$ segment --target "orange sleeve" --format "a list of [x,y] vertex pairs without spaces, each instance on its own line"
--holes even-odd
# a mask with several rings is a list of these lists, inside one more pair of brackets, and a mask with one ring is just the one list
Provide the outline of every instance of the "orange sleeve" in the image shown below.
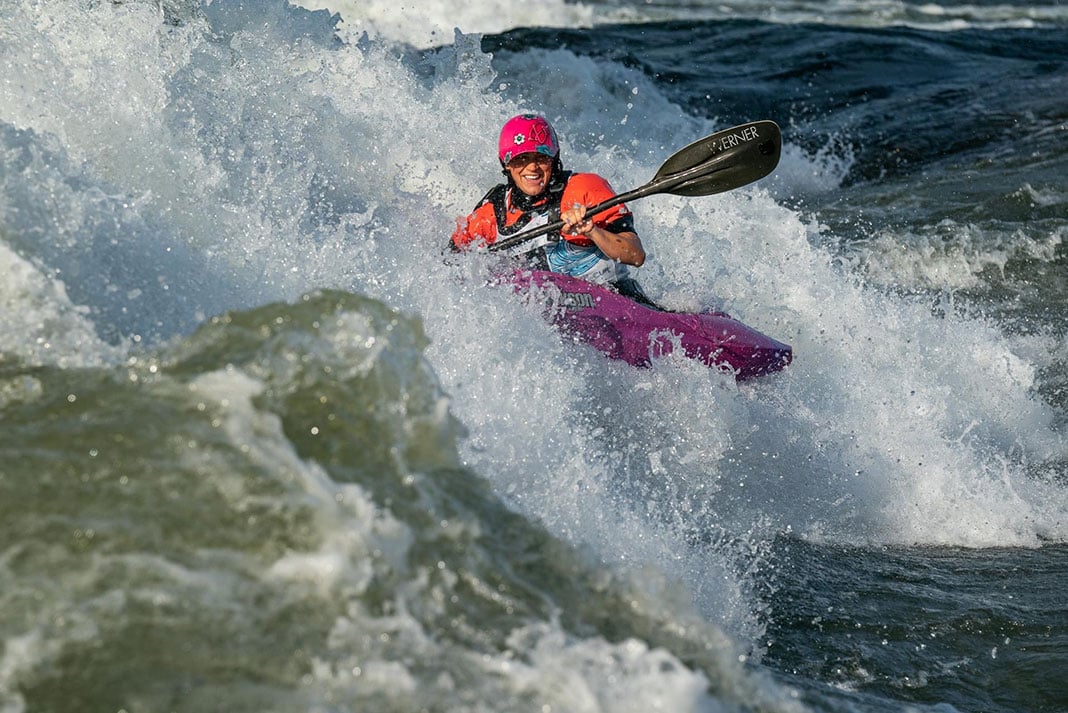
[[497,233],[496,219],[492,203],[488,202],[479,206],[467,217],[458,220],[457,228],[452,237],[453,244],[458,248],[465,248],[476,242],[482,242],[486,244],[491,244],[496,241]]
[[[578,203],[590,207],[614,197],[616,193],[605,179],[596,174],[588,173],[579,173],[573,175],[568,182],[563,193],[560,206],[562,211]],[[603,228],[619,218],[630,215],[630,211],[625,204],[620,204],[592,216],[592,220],[596,226]],[[592,240],[581,235],[561,234],[564,239],[579,245],[588,246],[593,244]]]

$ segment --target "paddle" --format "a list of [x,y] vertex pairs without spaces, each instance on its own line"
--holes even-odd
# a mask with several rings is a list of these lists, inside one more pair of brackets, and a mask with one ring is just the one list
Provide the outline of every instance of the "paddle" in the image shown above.
[[[778,126],[772,121],[764,120],[741,125],[712,134],[681,149],[667,159],[652,179],[641,187],[621,194],[589,208],[587,214],[591,216],[624,202],[655,194],[669,194],[685,196],[705,196],[727,191],[744,186],[766,176],[778,165],[781,149],[781,135]],[[499,241],[488,247],[492,251],[505,250],[544,234],[559,230],[565,224],[561,219],[553,222]]]

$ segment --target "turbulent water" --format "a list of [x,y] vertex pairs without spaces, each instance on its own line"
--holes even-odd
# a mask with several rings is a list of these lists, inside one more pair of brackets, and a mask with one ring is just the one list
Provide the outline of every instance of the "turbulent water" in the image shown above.
[[[0,711],[568,711],[1068,711],[1068,151],[1068,10],[1059,2],[640,2],[483,4],[252,0],[0,0],[0,657]],[[560,336],[533,308],[484,283],[492,264],[479,255],[443,261],[441,250],[455,223],[496,180],[495,133],[509,115],[540,110],[558,126],[568,168],[601,172],[620,190],[642,185],[675,149],[732,124],[771,118],[784,129],[783,161],[768,179],[712,198],[648,197],[631,205],[650,258],[638,274],[649,295],[678,310],[721,309],[795,348],[786,372],[745,384],[676,356],[637,370]]]

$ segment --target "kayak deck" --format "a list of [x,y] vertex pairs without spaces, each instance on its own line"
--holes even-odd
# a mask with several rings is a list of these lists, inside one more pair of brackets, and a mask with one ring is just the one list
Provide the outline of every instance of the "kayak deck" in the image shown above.
[[657,310],[634,301],[602,286],[563,274],[543,271],[520,271],[503,278],[517,290],[544,298],[546,318],[563,332],[594,347],[611,358],[624,361],[636,367],[648,367],[654,358],[667,355],[679,347],[686,356],[713,368],[730,371],[740,381],[780,371],[791,363],[793,348],[761,333],[724,313],[680,313]]

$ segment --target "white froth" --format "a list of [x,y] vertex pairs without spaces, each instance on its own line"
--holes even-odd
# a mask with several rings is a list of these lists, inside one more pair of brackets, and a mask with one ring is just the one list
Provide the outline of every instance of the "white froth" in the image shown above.
[[0,282],[0,354],[15,356],[31,366],[54,365],[63,368],[78,368],[113,363],[122,357],[124,348],[105,343],[98,337],[88,308],[70,303],[63,281],[48,277],[5,245],[0,242],[0,272],[4,277]]
[[590,27],[596,19],[623,16],[618,10],[595,8],[583,3],[572,3],[554,0],[519,5],[503,0],[492,0],[475,3],[457,3],[420,0],[408,3],[398,3],[385,0],[303,0],[300,4],[311,9],[325,8],[340,15],[343,20],[342,31],[354,40],[363,34],[409,44],[418,47],[431,47],[452,44],[455,29],[465,33],[499,33],[519,26],[568,27]]

